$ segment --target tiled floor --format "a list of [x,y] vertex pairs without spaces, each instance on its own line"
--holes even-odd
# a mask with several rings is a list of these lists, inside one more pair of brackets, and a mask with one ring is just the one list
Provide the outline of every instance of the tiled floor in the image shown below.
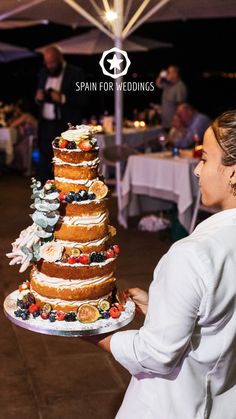
[[[98,348],[78,338],[56,337],[38,334],[24,330],[11,324],[5,317],[1,308],[0,313],[0,349],[1,359],[0,386],[0,419],[76,419],[80,418],[93,419],[113,419],[118,409],[130,378],[128,372],[115,362],[111,356]],[[31,223],[29,216],[30,195],[29,180],[14,176],[5,176],[0,179],[1,258],[0,273],[0,299],[1,307],[4,299],[10,292],[16,289],[18,284],[27,278],[27,273],[19,274],[17,268],[8,266],[8,261],[4,254],[11,249],[10,243],[18,236],[20,231]],[[117,276],[120,287],[137,286],[147,289],[152,278],[152,272],[158,260],[168,250],[170,243],[168,238],[160,240],[157,234],[138,232],[134,223],[128,231],[118,228],[117,241],[120,245],[122,250],[119,260]],[[128,328],[138,328],[142,323],[142,318],[136,318]],[[114,201],[111,205],[111,221],[116,225]]]

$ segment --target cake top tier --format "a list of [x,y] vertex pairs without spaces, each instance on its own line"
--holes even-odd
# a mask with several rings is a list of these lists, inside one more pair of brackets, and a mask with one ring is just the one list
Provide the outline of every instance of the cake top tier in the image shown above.
[[69,129],[61,134],[61,137],[66,140],[69,141],[76,141],[74,142],[80,141],[83,139],[89,139],[93,137],[97,132],[96,128],[90,125],[80,125],[72,126],[71,124],[67,124],[69,125]]
[[93,149],[95,150],[98,149],[97,144],[97,140],[94,135],[97,133],[97,129],[90,125],[76,125],[75,127],[68,123],[69,127],[67,131],[62,132],[60,136],[56,137],[53,143],[53,147],[56,148],[68,150],[82,151],[87,152]]

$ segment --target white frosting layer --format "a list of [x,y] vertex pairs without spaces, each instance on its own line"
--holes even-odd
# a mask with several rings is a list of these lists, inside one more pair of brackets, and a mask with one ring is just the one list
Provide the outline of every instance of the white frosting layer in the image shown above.
[[97,277],[87,280],[79,280],[81,279],[73,280],[65,279],[54,277],[50,277],[42,273],[37,271],[36,273],[36,271],[32,274],[36,281],[40,282],[40,284],[52,287],[52,288],[61,289],[76,289],[85,287],[91,284],[98,284],[106,281],[107,279],[112,278],[113,274],[112,272],[111,274],[101,277]]
[[97,166],[99,163],[99,158],[97,158],[91,161],[84,161],[80,163],[72,163],[64,161],[57,157],[54,157],[53,159],[53,163],[55,163],[57,165],[66,165],[78,167],[80,166],[83,167],[90,167]]
[[60,221],[68,225],[95,225],[99,224],[103,222],[107,219],[108,213],[106,210],[104,213],[100,213],[99,215],[91,216],[81,216],[83,217],[77,216],[68,216],[60,217]]
[[107,241],[109,237],[107,236],[105,236],[105,237],[99,240],[91,241],[82,243],[60,240],[57,239],[57,241],[65,247],[72,247],[89,246],[93,246],[95,247],[100,245],[106,242]]
[[60,177],[55,177],[55,180],[59,181],[57,182],[65,183],[76,184],[81,185],[79,184],[89,187],[96,181],[100,179],[98,178],[97,178],[90,180],[74,180],[66,178]]
[[96,266],[103,266],[109,263],[110,263],[116,259],[114,258],[109,258],[102,262],[96,263],[94,262],[88,265],[83,264],[79,263],[74,263],[72,266],[71,264],[59,261],[53,262],[56,264],[60,266],[68,266],[73,267]]
[[93,130],[91,126],[87,125],[76,125],[76,129],[70,129],[66,131],[61,133],[61,137],[69,141],[74,141],[78,140],[82,137],[85,137],[93,134]]
[[102,200],[95,199],[93,200],[79,201],[80,202],[76,201],[74,201],[70,204],[77,205],[88,204],[93,203],[97,203],[97,204],[101,202]]
[[54,304],[59,304],[63,305],[72,306],[76,305],[79,306],[83,304],[88,303],[92,304],[97,305],[100,300],[103,299],[107,299],[112,293],[105,295],[101,298],[94,300],[85,300],[81,301],[75,300],[74,301],[64,300],[57,298],[51,298],[45,297],[37,293],[36,291],[32,290],[32,294],[33,293],[35,297],[39,299],[45,303]]

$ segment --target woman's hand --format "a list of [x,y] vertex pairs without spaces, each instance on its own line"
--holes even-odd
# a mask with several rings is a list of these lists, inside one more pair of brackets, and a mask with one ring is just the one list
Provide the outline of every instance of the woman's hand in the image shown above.
[[131,298],[134,302],[136,304],[136,308],[137,312],[141,313],[145,315],[146,315],[147,311],[148,303],[148,293],[145,291],[139,288],[128,288],[130,289],[126,289],[125,292],[126,296]]

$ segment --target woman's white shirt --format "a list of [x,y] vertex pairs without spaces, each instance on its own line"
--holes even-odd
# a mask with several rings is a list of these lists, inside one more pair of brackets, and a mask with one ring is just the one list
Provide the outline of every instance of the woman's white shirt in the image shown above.
[[124,366],[133,376],[122,405],[117,415],[118,419],[236,419],[236,309],[235,305],[236,295],[236,208],[215,214],[200,224],[191,235],[175,243],[157,265],[149,291],[149,301],[148,310],[143,327],[139,330],[132,330],[113,334],[111,341],[111,350],[116,360]]

